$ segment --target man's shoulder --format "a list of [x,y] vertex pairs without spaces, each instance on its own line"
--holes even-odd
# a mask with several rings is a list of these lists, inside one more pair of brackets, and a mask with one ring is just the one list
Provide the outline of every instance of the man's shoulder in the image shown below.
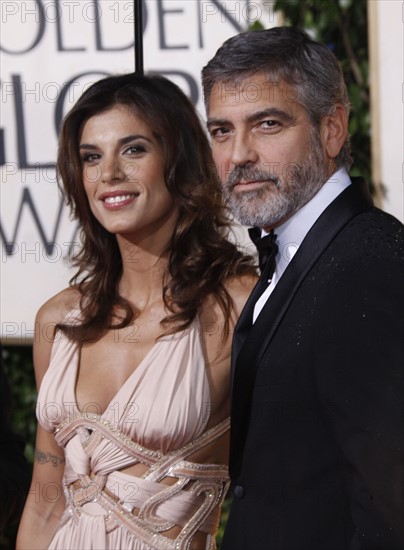
[[334,252],[338,250],[347,260],[357,257],[357,259],[369,258],[384,260],[392,260],[398,262],[404,263],[404,226],[398,219],[376,207],[371,207],[353,217],[342,229],[331,244],[331,248]]
[[402,222],[392,215],[375,206],[374,206],[366,210],[365,210],[350,220],[346,228],[350,233],[356,233],[360,236],[374,236],[375,241],[379,241],[382,236],[394,236],[397,238],[397,242],[403,241],[404,233],[404,226]]

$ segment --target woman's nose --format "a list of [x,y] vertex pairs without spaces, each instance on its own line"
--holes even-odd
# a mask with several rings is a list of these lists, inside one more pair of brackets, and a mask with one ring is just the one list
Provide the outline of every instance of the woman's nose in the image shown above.
[[113,183],[118,181],[122,181],[124,177],[124,173],[123,168],[121,164],[118,160],[114,159],[109,160],[105,158],[105,162],[102,165],[102,169],[101,178],[104,183]]

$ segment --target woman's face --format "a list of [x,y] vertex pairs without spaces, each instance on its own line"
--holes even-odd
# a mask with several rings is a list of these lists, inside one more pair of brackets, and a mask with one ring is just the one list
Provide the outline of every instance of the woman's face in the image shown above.
[[160,239],[164,236],[163,242],[167,242],[167,237],[172,235],[178,214],[174,201],[166,185],[164,174],[164,156],[162,147],[156,139],[148,125],[128,107],[124,105],[116,105],[108,110],[92,116],[84,124],[79,141],[84,187],[92,212],[101,225],[109,232],[136,241]]

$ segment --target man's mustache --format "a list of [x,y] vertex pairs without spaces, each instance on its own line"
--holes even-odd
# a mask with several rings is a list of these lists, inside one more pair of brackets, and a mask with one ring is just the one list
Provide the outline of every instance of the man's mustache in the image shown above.
[[231,189],[242,181],[247,182],[251,181],[258,182],[266,181],[271,182],[275,185],[279,187],[280,178],[273,173],[259,169],[256,167],[235,167],[230,173],[225,183],[225,187],[230,190]]

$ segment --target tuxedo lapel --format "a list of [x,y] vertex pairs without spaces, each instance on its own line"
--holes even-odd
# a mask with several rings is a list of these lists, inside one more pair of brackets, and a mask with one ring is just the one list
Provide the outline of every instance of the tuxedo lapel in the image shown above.
[[268,282],[267,278],[261,277],[253,289],[241,313],[238,321],[234,330],[233,342],[232,347],[231,378],[233,381],[235,364],[239,353],[243,346],[244,342],[251,330],[255,304],[260,296],[263,294],[268,286]]
[[268,287],[272,278],[275,266],[275,260],[278,249],[276,242],[276,236],[273,231],[265,237],[260,237],[261,231],[258,227],[249,229],[250,237],[259,251],[261,276],[245,305],[236,325],[233,339],[232,356],[232,380],[233,378],[233,369],[235,360],[251,328],[255,304],[259,298]]
[[268,286],[267,281],[260,279],[255,286],[246,303],[241,313],[235,328],[234,333],[232,347],[232,381],[233,379],[235,364],[239,353],[251,329],[254,309],[256,302]]
[[261,312],[253,326],[251,326],[252,314],[255,302],[259,295],[256,291],[258,284],[254,290],[254,302],[249,298],[238,324],[241,330],[240,337],[235,334],[237,350],[233,349],[233,382],[231,448],[231,461],[230,468],[233,479],[237,474],[241,465],[242,453],[248,428],[250,407],[256,372],[261,358],[274,335],[297,291],[307,274],[342,228],[356,215],[372,206],[372,200],[367,190],[365,181],[353,179],[353,184],[344,190],[323,212],[308,233]]

